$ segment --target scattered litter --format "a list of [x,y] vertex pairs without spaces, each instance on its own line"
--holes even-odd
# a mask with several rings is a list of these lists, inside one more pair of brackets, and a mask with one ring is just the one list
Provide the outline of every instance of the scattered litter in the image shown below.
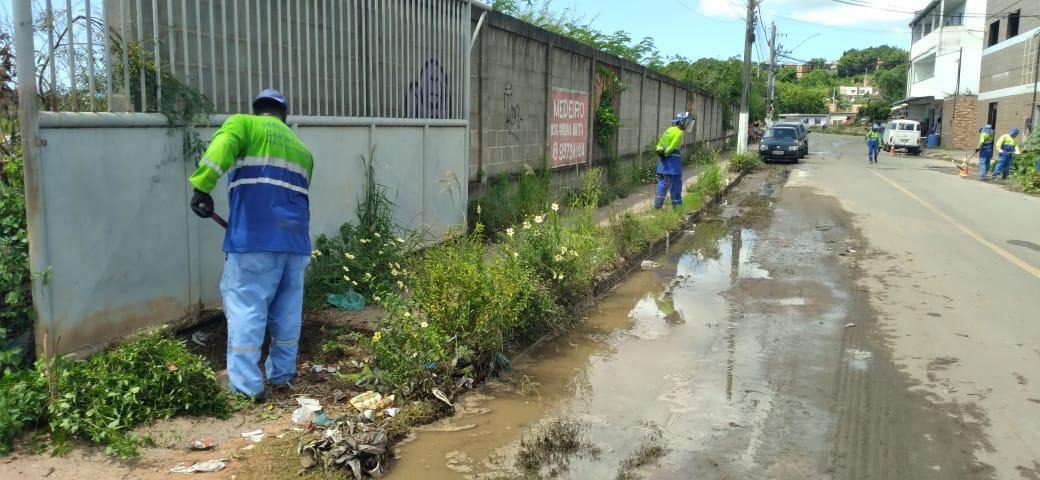
[[335,389],[331,394],[335,402],[341,402],[344,398],[348,397],[346,393],[339,389]]
[[365,306],[365,300],[363,296],[352,290],[350,290],[343,294],[328,294],[327,299],[327,303],[335,307],[340,310],[347,311],[353,311],[362,310]]
[[286,435],[287,434],[283,433],[275,436],[275,438],[281,439],[285,437]]
[[307,397],[297,397],[297,402],[300,406],[295,410],[293,412],[291,417],[293,422],[298,425],[308,425],[314,421],[318,413],[322,411],[322,407],[319,401],[315,399]]
[[240,451],[248,451],[254,449],[256,445],[255,444],[251,444],[241,448],[240,447]]
[[199,346],[206,347],[210,335],[202,331],[195,331],[191,336],[191,341]]
[[846,325],[845,323],[845,328],[849,328],[854,327],[857,325],[854,323],[847,323]]
[[864,351],[855,349],[849,349],[845,351],[850,354],[854,360],[867,360],[872,358],[872,353],[868,351]]
[[643,260],[640,265],[641,269],[648,270],[652,269],[656,269],[660,267],[660,264],[656,262],[649,260]]
[[371,409],[367,409],[362,412],[363,419],[364,418],[369,421],[373,421],[375,418],[375,411]]
[[311,367],[312,371],[316,373],[336,373],[340,370],[336,367],[330,367],[320,364],[316,364]]
[[194,463],[190,465],[182,463],[176,465],[170,469],[170,473],[179,473],[184,474],[217,472],[223,470],[227,464],[227,459],[220,458],[222,459],[217,459]]
[[849,248],[846,251],[849,253],[854,254],[858,252],[855,249]]
[[380,393],[372,391],[367,391],[350,399],[349,403],[360,412],[370,409],[373,409],[384,399]]
[[211,439],[206,437],[196,439],[192,440],[189,445],[189,449],[195,451],[202,451],[209,450],[215,447],[216,443]]
[[312,441],[300,447],[298,451],[301,465],[306,470],[322,464],[324,468],[340,467],[349,469],[356,480],[361,480],[368,476],[378,478],[385,473],[383,458],[386,452],[387,435],[381,430],[364,431],[366,424],[356,424],[350,419],[337,421],[327,429],[321,439]]
[[241,433],[241,436],[255,443],[259,442],[264,438],[265,434],[262,429],[257,429],[253,431]]
[[384,412],[386,416],[390,417],[394,417],[395,416],[399,413],[400,409],[396,407],[390,407],[392,408],[387,408]]
[[454,407],[454,406],[448,397],[440,390],[436,388],[432,388],[431,392],[436,398],[440,400],[446,404],[450,407]]

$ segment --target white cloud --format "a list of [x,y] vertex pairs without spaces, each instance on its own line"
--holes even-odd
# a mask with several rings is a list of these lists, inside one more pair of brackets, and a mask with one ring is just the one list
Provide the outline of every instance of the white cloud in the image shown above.
[[[879,6],[872,8],[868,8],[844,4],[830,0],[763,0],[761,9],[767,20],[775,16],[782,16],[801,21],[830,26],[855,26],[884,29],[905,26],[912,20],[914,14],[890,11],[897,10],[908,12],[924,8],[931,0],[889,0],[885,2],[874,2]],[[700,0],[700,10],[705,16],[720,18],[743,18],[746,7],[745,0]]]

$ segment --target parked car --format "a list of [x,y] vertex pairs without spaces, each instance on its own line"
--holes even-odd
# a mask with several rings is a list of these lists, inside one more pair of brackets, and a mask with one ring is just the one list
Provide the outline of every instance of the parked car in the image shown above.
[[789,126],[773,126],[766,130],[759,144],[759,154],[764,161],[777,160],[792,161],[796,164],[802,158],[801,147],[802,141],[796,128]]
[[921,136],[921,129],[919,121],[900,119],[890,121],[886,124],[882,134],[882,145],[885,150],[889,151],[893,151],[897,149],[902,149],[912,154],[918,155],[922,152],[923,140]]
[[789,127],[793,128],[798,132],[798,136],[800,143],[800,157],[803,157],[807,155],[809,151],[808,130],[804,124],[800,122],[783,122],[773,125],[776,126]]

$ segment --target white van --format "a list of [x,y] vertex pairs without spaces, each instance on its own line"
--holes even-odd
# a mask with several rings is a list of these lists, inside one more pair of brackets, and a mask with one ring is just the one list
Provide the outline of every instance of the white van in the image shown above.
[[882,144],[885,149],[892,152],[896,149],[903,149],[912,154],[919,155],[922,149],[922,143],[920,123],[916,121],[912,120],[899,119],[890,121],[886,124],[882,134]]

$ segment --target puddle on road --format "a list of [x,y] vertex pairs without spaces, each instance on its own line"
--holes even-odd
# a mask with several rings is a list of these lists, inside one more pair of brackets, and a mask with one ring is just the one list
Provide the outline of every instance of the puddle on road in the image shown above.
[[[460,400],[465,407],[454,417],[417,433],[413,440],[401,446],[389,479],[423,478],[428,479],[481,478],[484,473],[500,474],[514,465],[522,433],[541,428],[553,419],[567,418],[579,421],[599,455],[571,459],[565,478],[614,478],[621,463],[638,453],[650,427],[660,426],[667,452],[659,462],[663,469],[675,469],[685,456],[704,447],[715,429],[726,428],[740,419],[732,402],[745,400],[747,392],[733,393],[736,358],[759,355],[754,339],[737,339],[738,326],[722,293],[741,278],[768,278],[769,273],[750,261],[757,238],[755,229],[728,227],[720,219],[704,221],[671,246],[671,250],[655,259],[662,267],[635,273],[589,312],[581,329],[540,345],[516,362],[514,374],[522,388],[494,382]],[[742,373],[758,369],[757,362],[741,362]]]

